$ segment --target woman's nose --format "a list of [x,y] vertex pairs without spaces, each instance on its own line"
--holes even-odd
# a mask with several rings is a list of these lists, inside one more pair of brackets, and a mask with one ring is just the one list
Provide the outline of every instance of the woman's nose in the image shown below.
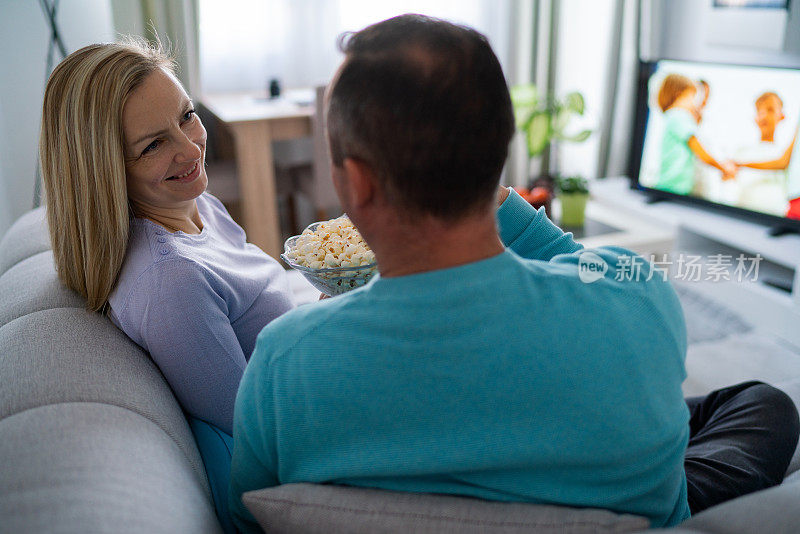
[[176,158],[180,161],[193,161],[199,159],[202,154],[201,146],[190,136],[183,132],[180,138],[180,145],[178,153],[176,154]]

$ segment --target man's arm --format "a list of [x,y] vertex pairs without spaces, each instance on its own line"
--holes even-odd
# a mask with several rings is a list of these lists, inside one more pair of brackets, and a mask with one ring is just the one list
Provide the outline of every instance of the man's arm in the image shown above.
[[[497,192],[498,218],[503,243],[523,257],[548,261],[558,255],[556,262],[565,265],[572,265],[580,272],[583,254],[572,254],[583,250],[583,246],[573,241],[571,233],[564,233],[547,219],[542,208],[537,211],[511,189]],[[593,293],[600,285],[609,284],[632,291],[618,292],[622,299],[631,294],[647,295],[663,310],[665,327],[672,333],[681,353],[685,355],[686,335],[682,310],[673,288],[660,271],[654,272],[654,267],[640,255],[621,247],[602,247],[590,250],[597,258],[599,266],[606,265],[602,276],[604,282],[597,284],[589,277],[577,287]],[[584,263],[591,262],[591,255],[583,258]]]
[[236,399],[234,415],[234,448],[231,465],[229,497],[229,508],[232,519],[241,532],[262,532],[255,519],[242,502],[242,494],[249,491],[276,486],[280,483],[277,476],[275,431],[271,389],[272,381],[270,376],[268,363],[269,357],[267,336],[262,332],[257,341],[256,347],[243,376]]
[[692,135],[687,142],[690,149],[701,161],[720,170],[723,180],[727,180],[735,178],[736,166],[730,162],[720,163],[715,159],[705,150],[696,137]]
[[736,163],[740,166],[746,167],[759,170],[784,170],[788,168],[796,141],[797,137],[797,131],[793,140],[780,158],[773,160],[761,162],[748,162],[744,163],[740,162]]
[[575,242],[571,233],[565,233],[548,219],[543,208],[537,210],[533,207],[514,191],[503,187],[498,190],[497,197],[498,205],[497,216],[500,238],[504,245],[522,257],[529,259],[548,261],[555,256],[561,254],[566,254],[582,250],[583,246]]

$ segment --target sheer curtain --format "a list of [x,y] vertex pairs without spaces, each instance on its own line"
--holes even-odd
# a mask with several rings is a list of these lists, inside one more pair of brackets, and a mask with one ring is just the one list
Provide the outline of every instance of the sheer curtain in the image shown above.
[[562,143],[558,145],[555,167],[561,174],[578,174],[588,178],[626,174],[631,140],[638,55],[639,0],[563,0],[557,3],[555,41],[550,45],[555,47],[553,89],[558,96],[573,91],[579,91],[584,95],[586,103],[585,114],[573,120],[570,126],[575,132],[587,128],[594,132],[584,144]]
[[121,35],[131,35],[144,37],[150,40],[155,40],[156,36],[174,49],[178,66],[178,76],[190,95],[198,94],[200,88],[199,74],[197,10],[197,0],[110,0],[115,30]]
[[[203,92],[265,91],[270,79],[278,78],[285,89],[326,84],[342,59],[336,45],[338,36],[345,31],[354,31],[397,14],[415,12],[438,17],[476,28],[488,37],[501,62],[510,84],[531,82],[560,96],[578,90],[585,96],[586,113],[572,122],[575,132],[588,127],[595,133],[583,144],[561,143],[553,153],[552,167],[564,174],[579,174],[589,178],[626,173],[635,95],[640,0],[228,0],[184,0],[198,3],[200,84]],[[525,185],[531,173],[523,145],[517,138],[514,143],[504,182],[513,185]]]
[[327,83],[342,59],[337,47],[337,36],[346,31],[355,31],[375,22],[403,13],[421,13],[468,25],[487,35],[504,66],[508,63],[512,2],[488,0],[231,0],[224,2],[217,0],[199,0],[200,65],[202,90],[207,93],[264,90],[271,78],[278,78],[285,88],[308,87]]

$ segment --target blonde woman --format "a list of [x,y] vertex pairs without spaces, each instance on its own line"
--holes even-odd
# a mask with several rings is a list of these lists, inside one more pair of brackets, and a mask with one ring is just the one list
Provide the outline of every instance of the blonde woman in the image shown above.
[[[260,330],[270,321],[293,307],[285,274],[277,262],[246,241],[244,233],[217,199],[205,192],[208,180],[204,166],[206,133],[190,99],[175,76],[171,59],[158,47],[132,43],[90,45],[68,56],[53,72],[46,86],[40,142],[40,154],[48,221],[59,278],[86,299],[88,309],[107,314],[109,319],[152,356],[192,421],[196,436],[200,433],[231,433],[234,402],[239,382]],[[198,425],[199,420],[213,426]]]

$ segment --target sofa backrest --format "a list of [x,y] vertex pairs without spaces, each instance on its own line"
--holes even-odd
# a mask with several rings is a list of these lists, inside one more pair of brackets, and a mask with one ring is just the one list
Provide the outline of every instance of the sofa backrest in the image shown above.
[[8,532],[37,532],[57,530],[71,532],[219,532],[207,479],[197,447],[182,411],[162,376],[147,354],[117,329],[106,317],[85,310],[83,298],[62,285],[56,275],[42,208],[21,216],[0,242],[0,434],[0,516]]

